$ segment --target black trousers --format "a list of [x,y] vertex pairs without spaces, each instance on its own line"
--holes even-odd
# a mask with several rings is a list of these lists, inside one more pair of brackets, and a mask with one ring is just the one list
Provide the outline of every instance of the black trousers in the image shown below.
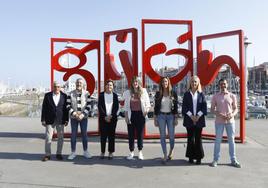
[[202,144],[202,139],[201,135],[202,131],[202,128],[194,126],[192,127],[188,127],[187,130],[187,142],[186,157],[191,158],[189,159],[194,159],[201,160],[204,156],[204,152]]
[[114,122],[108,123],[104,121],[101,121],[100,124],[100,130],[101,148],[101,152],[104,153],[105,153],[106,143],[108,137],[108,152],[113,153],[115,150],[115,134],[116,126],[117,122]]
[[128,129],[128,135],[129,145],[129,149],[130,151],[134,151],[134,144],[135,134],[137,138],[137,143],[139,151],[140,150],[142,150],[143,146],[143,137],[145,122],[145,118],[143,115],[142,111],[132,111],[131,113],[131,117],[130,122],[132,123],[127,125]]

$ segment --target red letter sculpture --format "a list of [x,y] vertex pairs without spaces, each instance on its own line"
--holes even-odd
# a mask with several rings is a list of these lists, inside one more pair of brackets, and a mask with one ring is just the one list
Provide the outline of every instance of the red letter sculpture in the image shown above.
[[[225,64],[229,65],[236,76],[240,77],[240,135],[237,139],[241,140],[242,144],[244,142],[245,136],[245,88],[244,65],[244,38],[242,29],[241,30],[233,31],[202,36],[197,37],[197,74],[200,79],[202,85],[204,86],[208,85],[213,82],[218,73],[220,68]],[[239,67],[232,57],[226,55],[222,55],[217,57],[212,61],[212,54],[210,51],[202,49],[202,41],[205,40],[223,37],[227,37],[228,36],[238,36],[239,40]],[[206,136],[211,137],[212,135],[207,134]]]
[[130,85],[131,79],[133,76],[137,76],[138,74],[138,56],[137,35],[137,30],[134,28],[129,28],[131,29],[126,29],[114,31],[106,32],[104,34],[104,80],[110,79],[115,80],[119,80],[121,79],[121,75],[118,71],[115,64],[114,59],[114,54],[111,53],[110,46],[110,37],[112,36],[116,36],[116,41],[120,43],[124,43],[127,41],[128,35],[132,34],[131,35],[132,39],[132,52],[130,52],[126,50],[121,50],[118,55],[119,55],[120,61],[125,74],[128,81],[128,85]]
[[[166,56],[175,55],[181,55],[185,57],[186,61],[186,63],[183,69],[176,75],[170,78],[172,84],[176,84],[177,83],[185,77],[189,71],[192,72],[193,66],[193,51],[192,28],[192,21],[178,20],[142,20],[142,41],[143,63],[143,80],[145,80],[145,74],[152,80],[158,84],[161,78],[161,77],[152,67],[151,62],[151,58],[156,55],[162,54]],[[187,25],[188,27],[188,31],[182,35],[178,36],[177,41],[178,44],[182,44],[186,42],[188,42],[188,49],[179,48],[171,49],[167,49],[166,44],[162,42],[160,42],[150,46],[149,48],[145,49],[145,25],[147,25],[148,24],[166,24]]]
[[[92,73],[87,70],[81,68],[87,63],[87,58],[85,54],[93,50],[97,50],[98,55],[97,60],[98,58],[98,68],[99,70],[100,62],[100,41],[96,40],[70,39],[58,39],[52,38],[51,41],[51,84],[53,83],[54,77],[54,70],[65,73],[62,80],[66,81],[70,78],[69,77],[75,74],[81,75],[85,80],[87,84],[87,89],[91,95],[92,94],[93,94],[95,87],[95,79]],[[54,55],[54,42],[63,42],[84,43],[89,43],[81,49],[73,48],[65,49]],[[79,63],[77,66],[70,68],[66,68],[61,66],[59,61],[60,57],[67,53],[72,54],[79,58]]]

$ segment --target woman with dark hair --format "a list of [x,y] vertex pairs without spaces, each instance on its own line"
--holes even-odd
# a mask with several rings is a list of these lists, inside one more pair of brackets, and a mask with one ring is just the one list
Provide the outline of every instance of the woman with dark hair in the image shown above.
[[143,161],[144,157],[142,152],[143,146],[143,132],[145,124],[145,118],[151,106],[150,103],[149,96],[145,88],[142,88],[141,82],[136,75],[131,79],[131,84],[129,90],[125,91],[123,96],[125,100],[124,106],[125,110],[125,120],[127,124],[128,128],[129,149],[130,151],[129,156],[128,154],[127,159],[131,160],[134,159],[134,139],[135,131],[137,134],[138,151],[139,150],[138,158]]
[[203,127],[205,127],[205,115],[207,115],[207,105],[206,100],[201,87],[200,80],[197,76],[193,76],[190,80],[188,91],[185,93],[183,98],[182,113],[184,117],[183,124],[183,126],[185,126],[187,130],[187,144],[186,155],[189,159],[189,163],[193,163],[196,158],[196,164],[201,164],[201,160],[204,156],[204,153],[202,143],[202,139],[201,135]]
[[[163,77],[160,82],[159,85],[159,90],[156,94],[155,97],[154,118],[154,123],[156,127],[159,127],[161,144],[163,155],[162,163],[165,164],[167,160],[171,160],[173,156],[174,147],[175,139],[175,127],[178,123],[177,119],[178,115],[178,99],[177,94],[173,91],[172,90],[172,86],[168,77]],[[167,126],[169,136],[170,146],[169,154],[167,156],[166,139],[166,128]]]
[[113,154],[115,150],[115,131],[117,123],[117,114],[119,107],[118,96],[117,94],[113,92],[114,85],[113,81],[109,79],[105,83],[105,91],[100,93],[98,102],[99,116],[100,139],[101,141],[101,151],[100,158],[104,160],[105,153],[106,141],[108,137],[108,153],[109,151],[108,159],[112,159],[113,158]]

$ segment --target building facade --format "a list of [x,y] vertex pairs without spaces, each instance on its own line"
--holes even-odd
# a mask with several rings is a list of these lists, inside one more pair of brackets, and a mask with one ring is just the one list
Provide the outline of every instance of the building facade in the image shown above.
[[261,64],[260,65],[248,68],[248,88],[256,93],[268,93],[268,62],[265,62]]

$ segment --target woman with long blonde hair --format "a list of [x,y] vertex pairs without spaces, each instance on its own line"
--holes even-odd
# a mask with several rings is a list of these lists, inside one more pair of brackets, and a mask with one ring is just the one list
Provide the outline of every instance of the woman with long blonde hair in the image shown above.
[[183,98],[182,113],[184,117],[183,122],[183,126],[186,127],[187,133],[187,144],[186,155],[189,159],[189,163],[193,163],[195,159],[196,160],[196,164],[201,164],[201,160],[204,156],[204,153],[202,143],[202,139],[201,135],[203,127],[207,126],[206,125],[205,120],[205,115],[207,115],[207,105],[205,97],[203,93],[202,92],[202,88],[200,82],[200,80],[198,76],[193,76],[190,80],[188,88],[188,91],[185,93]]

